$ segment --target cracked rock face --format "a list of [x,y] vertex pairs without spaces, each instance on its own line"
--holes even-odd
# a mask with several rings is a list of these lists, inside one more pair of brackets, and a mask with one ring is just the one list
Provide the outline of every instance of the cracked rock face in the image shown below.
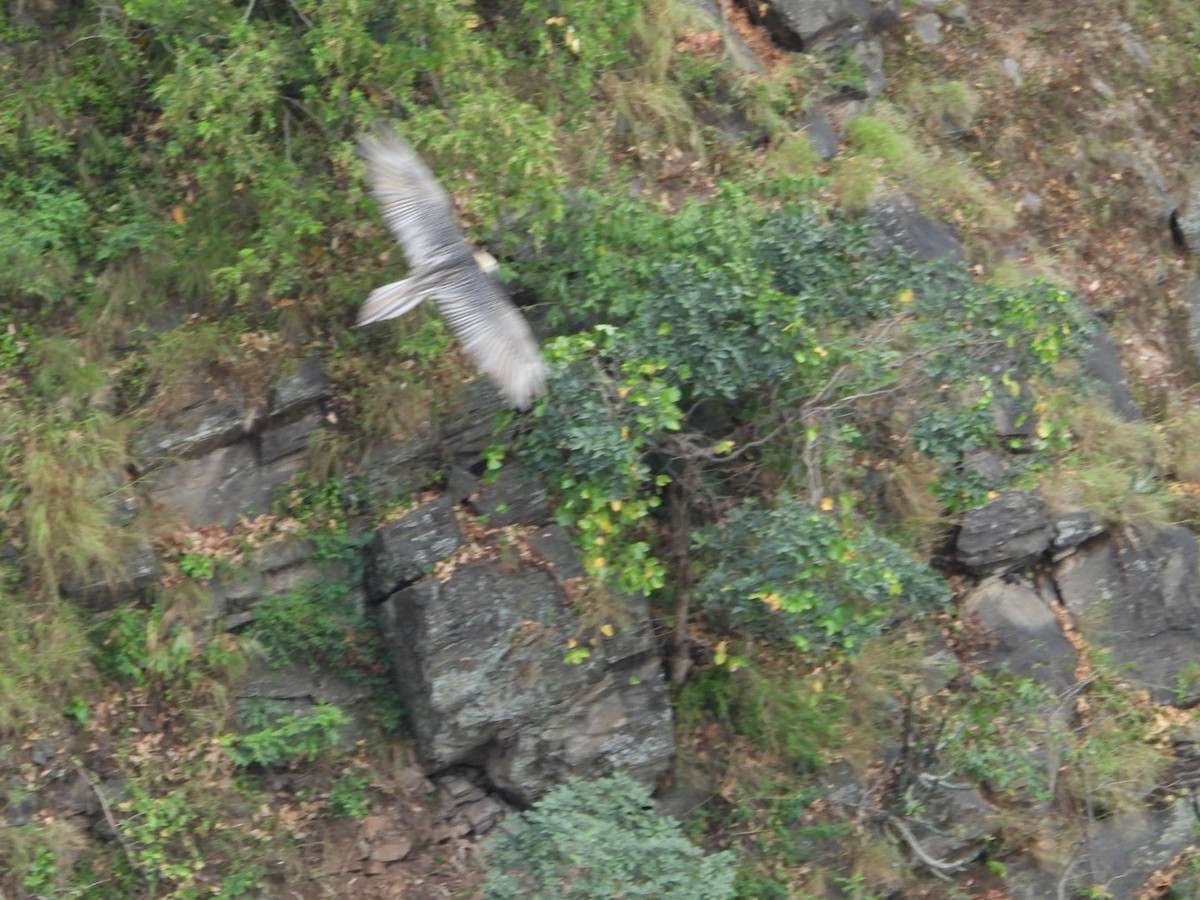
[[988,670],[1003,670],[1040,680],[1058,692],[1072,685],[1076,653],[1063,634],[1053,608],[1059,603],[1087,644],[1106,653],[1125,679],[1144,686],[1156,702],[1190,707],[1200,702],[1200,678],[1195,675],[1197,655],[1200,651],[1200,553],[1195,536],[1183,526],[1140,524],[1103,529],[1095,516],[1078,510],[1058,518],[1051,529],[1043,505],[1032,495],[1006,495],[969,513],[958,542],[959,561],[973,573],[1007,572],[1043,557],[1047,548],[1053,549],[1048,581],[1036,587],[1022,578],[987,578],[965,595],[962,609],[976,621],[989,644],[977,652],[977,663]]
[[[539,483],[510,466],[486,485],[470,474],[484,447],[496,439],[491,428],[498,402],[494,391],[472,388],[461,405],[447,413],[438,434],[421,434],[374,448],[361,465],[362,488],[370,501],[383,504],[430,482],[428,472],[449,464],[447,493],[379,526],[365,555],[364,583],[349,585],[344,603],[371,604],[379,617],[427,771],[439,773],[455,767],[470,767],[488,787],[519,803],[530,803],[568,776],[594,777],[622,769],[649,783],[667,771],[674,749],[670,708],[645,604],[623,598],[612,603],[611,621],[586,624],[570,609],[565,584],[583,573],[562,529],[552,525],[548,498]],[[149,500],[194,525],[230,524],[243,514],[270,511],[276,488],[307,465],[309,437],[324,426],[328,383],[316,358],[302,361],[271,388],[265,412],[251,423],[241,397],[211,391],[177,416],[149,430],[139,438]],[[214,609],[233,630],[252,622],[260,599],[302,589],[309,583],[351,576],[316,561],[314,546],[302,541],[268,547],[240,578],[218,577],[212,585]],[[251,685],[242,699],[344,700],[316,672],[303,692],[295,684],[302,674]],[[473,520],[458,518],[465,509],[475,513],[481,533],[498,526],[518,527],[525,551],[519,554],[498,535],[472,544]],[[105,593],[128,594],[154,575],[153,558]],[[472,808],[473,830],[485,831],[497,811]],[[574,665],[563,661],[570,640],[591,654]],[[452,566],[445,562],[466,549],[471,561]],[[82,597],[91,587],[81,584],[74,591]]]
[[[554,525],[538,534],[547,567],[496,557],[463,562],[445,578],[430,577],[395,592],[379,606],[380,622],[395,665],[398,686],[407,701],[423,764],[434,772],[465,763],[481,767],[490,783],[517,802],[528,804],[569,776],[595,777],[621,769],[648,783],[667,771],[674,749],[670,711],[657,650],[650,635],[645,607],[623,601],[624,621],[614,618],[612,637],[582,625],[565,603],[562,576],[550,559],[570,560],[570,550],[562,531]],[[590,656],[575,665],[563,660],[571,639],[590,646]]]

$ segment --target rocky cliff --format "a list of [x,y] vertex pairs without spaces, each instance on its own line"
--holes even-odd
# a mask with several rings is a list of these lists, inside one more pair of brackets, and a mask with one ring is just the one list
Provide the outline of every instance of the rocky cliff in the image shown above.
[[[737,848],[739,896],[1180,897],[1194,885],[1200,575],[1194,375],[1200,368],[1194,144],[1197,14],[1185,3],[1139,8],[839,0],[680,3],[652,10],[484,3],[430,11],[256,3],[236,12],[125,4],[88,15],[53,1],[13,5],[0,36],[0,61],[38,79],[53,112],[0,115],[0,149],[8,155],[0,323],[0,598],[12,625],[0,643],[0,732],[7,736],[0,886],[18,896],[184,896],[474,896],[486,867],[479,840],[571,779],[631,773],[710,850]],[[510,288],[546,340],[553,396],[525,417],[509,415],[438,330],[417,317],[385,335],[349,336],[346,304],[387,260],[377,225],[364,223],[350,138],[368,114],[404,120],[445,170],[467,227],[494,240]],[[583,836],[556,874],[565,885],[600,854]]]

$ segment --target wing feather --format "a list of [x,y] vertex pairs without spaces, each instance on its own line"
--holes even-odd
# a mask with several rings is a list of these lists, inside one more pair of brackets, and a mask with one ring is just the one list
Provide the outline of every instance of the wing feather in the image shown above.
[[522,313],[509,300],[501,284],[481,269],[473,250],[458,228],[449,196],[413,149],[389,128],[380,127],[373,138],[360,138],[360,146],[371,176],[373,195],[378,199],[384,217],[406,253],[413,271],[402,281],[375,290],[360,311],[359,325],[401,315],[428,297],[434,298],[445,321],[481,371],[488,375],[513,406],[525,410],[535,398],[545,393],[545,372],[536,341]]
[[456,270],[453,278],[440,279],[436,289],[431,292],[445,321],[480,370],[489,376],[513,406],[523,410],[545,392],[545,372],[536,341],[524,316],[508,299],[502,287],[489,275],[481,271],[473,261]]
[[398,240],[413,268],[436,265],[448,257],[456,255],[467,243],[455,220],[451,199],[417,153],[389,127],[380,126],[373,137],[359,137],[360,152],[368,167],[373,195],[379,203],[384,219]]

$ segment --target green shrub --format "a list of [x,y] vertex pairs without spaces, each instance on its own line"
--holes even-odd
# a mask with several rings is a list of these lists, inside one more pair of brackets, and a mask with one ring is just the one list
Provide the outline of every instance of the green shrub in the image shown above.
[[949,601],[949,590],[940,577],[892,541],[835,512],[819,510],[784,494],[771,510],[749,503],[733,509],[721,524],[704,529],[696,536],[696,547],[708,568],[696,587],[702,606],[725,617],[729,623],[772,638],[786,638],[803,649],[825,646],[853,648],[880,631],[890,618],[905,611],[935,609]]
[[250,635],[264,651],[269,665],[279,667],[299,662],[326,670],[367,689],[370,693],[370,708],[373,719],[384,732],[392,732],[400,727],[403,712],[401,700],[390,674],[390,664],[374,619],[366,615],[359,595],[345,578],[332,575],[328,579],[311,582],[285,595],[266,597],[255,608],[256,617],[249,629]]
[[[940,509],[959,513],[1006,484],[989,483],[963,463],[965,451],[983,446],[1003,450],[996,414],[1010,412],[1023,422],[1036,412],[1029,386],[1078,352],[1085,329],[1074,297],[1043,284],[1008,291],[973,283],[961,264],[871,255],[863,227],[823,219],[811,208],[793,202],[771,210],[740,187],[724,184],[711,199],[691,202],[672,216],[650,204],[582,195],[563,220],[562,252],[526,271],[538,292],[583,299],[566,305],[564,325],[605,322],[546,343],[552,386],[517,449],[524,463],[546,474],[558,490],[558,519],[573,528],[589,574],[622,591],[651,593],[670,584],[660,508],[669,496],[684,504],[718,491],[728,457],[741,457],[734,470],[817,502],[829,496],[862,497],[875,463],[906,451],[925,466]],[[742,590],[732,616],[752,620],[745,596],[776,597],[785,614],[805,613],[814,631],[790,630],[800,645],[855,643],[875,632],[894,607],[882,595],[911,594],[918,609],[935,576],[918,574],[899,548],[850,523],[818,525],[819,516],[806,525],[811,550],[752,547],[758,553],[792,553],[792,561],[815,567],[788,586],[770,584],[786,573],[731,588],[735,573],[697,592],[722,603]],[[1047,454],[1061,444],[1061,427],[1047,419],[1021,448]],[[1029,466],[1013,464],[1006,477],[1019,480]]]
[[734,854],[729,851],[707,856],[682,835],[677,822],[656,812],[649,791],[624,773],[589,781],[571,779],[549,793],[530,810],[510,819],[485,846],[489,872],[482,891],[488,900],[522,897],[559,898],[642,897],[666,900],[722,900],[733,896]]
[[118,822],[124,841],[133,848],[130,860],[144,880],[157,887],[173,886],[178,892],[175,896],[189,896],[184,891],[193,887],[206,865],[202,843],[214,824],[211,819],[198,814],[194,798],[179,790],[161,794],[154,793],[139,781],[131,780],[125,787],[126,797],[115,805],[117,811],[128,814]]
[[[1061,701],[1041,683],[1028,678],[982,673],[972,676],[970,687],[947,697],[946,716],[937,725],[936,756],[943,765],[987,784],[996,794],[1010,799],[1044,801],[1067,794],[1075,797],[1088,808],[1100,812],[1141,807],[1171,759],[1154,743],[1156,712],[1139,692],[1117,680],[1102,659],[1093,659],[1094,675],[1081,694],[1087,705],[1087,722],[1075,725],[1063,717]],[[1058,759],[1056,767],[1047,767],[1046,759]]]
[[280,768],[299,761],[312,761],[336,744],[345,728],[350,722],[350,717],[334,704],[318,703],[308,712],[291,712],[280,714],[278,704],[264,703],[247,709],[242,717],[246,725],[255,729],[223,738],[233,761],[242,767]]
[[358,666],[369,672],[373,667],[370,662],[377,656],[378,635],[346,584],[335,580],[312,582],[287,594],[264,598],[257,607],[251,633],[265,651],[272,664],[283,665],[293,660],[301,660],[343,673],[352,672]]
[[343,816],[359,819],[364,818],[370,810],[370,799],[368,791],[371,783],[371,773],[364,767],[357,767],[343,773],[331,787],[327,802],[330,815]]
[[232,636],[223,634],[203,634],[189,626],[161,602],[147,608],[119,607],[93,624],[89,632],[92,643],[92,659],[97,669],[106,677],[125,685],[188,689],[204,686],[210,689],[242,664],[243,658],[240,642]]
[[979,673],[971,679],[971,689],[954,695],[954,709],[939,731],[940,758],[959,773],[979,779],[1000,795],[1046,801],[1051,798],[1055,773],[1047,768],[1044,757],[1045,752],[1065,753],[1070,743],[1069,728],[1052,718],[1056,699],[1043,684],[1027,678],[1012,678]]

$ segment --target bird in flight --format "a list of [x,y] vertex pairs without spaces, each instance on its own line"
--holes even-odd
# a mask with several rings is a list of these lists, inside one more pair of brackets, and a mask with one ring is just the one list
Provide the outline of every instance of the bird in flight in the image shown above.
[[387,125],[376,126],[374,136],[359,136],[359,149],[369,171],[372,194],[379,203],[384,218],[406,254],[412,271],[405,279],[375,289],[363,304],[356,324],[360,326],[400,316],[429,298],[434,299],[443,318],[481,371],[486,373],[512,406],[523,410],[545,392],[545,371],[536,341],[521,311],[509,300],[501,284],[480,266],[474,249],[456,223],[450,197],[413,148]]

